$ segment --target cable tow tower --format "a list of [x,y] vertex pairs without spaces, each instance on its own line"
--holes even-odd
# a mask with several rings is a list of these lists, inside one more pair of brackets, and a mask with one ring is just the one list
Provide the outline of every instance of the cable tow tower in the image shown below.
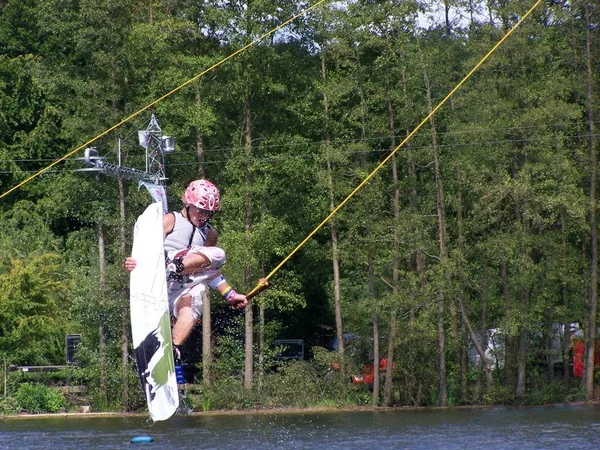
[[121,165],[121,141],[119,138],[118,159],[118,164],[108,163],[105,157],[99,155],[97,147],[86,147],[83,159],[87,167],[79,170],[80,171],[98,172],[107,175],[119,178],[135,181],[146,181],[158,185],[165,186],[167,179],[165,170],[164,155],[172,153],[175,149],[175,138],[171,136],[166,136],[162,134],[162,130],[159,125],[153,112],[149,125],[145,130],[138,131],[138,135],[139,145],[145,149],[145,170],[127,167]]

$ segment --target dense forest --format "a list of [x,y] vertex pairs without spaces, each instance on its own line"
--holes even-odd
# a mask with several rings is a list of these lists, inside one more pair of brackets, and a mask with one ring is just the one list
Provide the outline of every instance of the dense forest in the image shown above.
[[[143,404],[131,354],[128,279],[122,260],[129,254],[134,222],[152,199],[134,180],[86,169],[83,149],[90,148],[110,164],[144,171],[144,153],[137,136],[155,117],[165,135],[176,137],[175,151],[163,156],[169,209],[180,210],[182,189],[193,179],[208,178],[221,189],[222,209],[212,220],[229,261],[222,271],[239,292],[248,292],[267,274],[273,287],[254,298],[244,313],[230,310],[214,292],[186,353],[195,366],[202,408],[354,403],[410,406],[593,400],[598,397],[597,299],[598,295],[598,126],[600,114],[600,8],[594,0],[536,2],[532,0],[432,0],[311,2],[284,1],[96,0],[0,0],[0,351],[6,367],[65,365],[65,334],[81,334],[76,365],[65,369],[67,382],[86,385],[96,409],[133,410]],[[273,343],[279,338],[304,340],[304,360],[282,362]],[[385,359],[367,385],[350,382],[366,362]],[[10,392],[26,379],[11,371]],[[509,32],[509,36],[478,66],[484,57]]]

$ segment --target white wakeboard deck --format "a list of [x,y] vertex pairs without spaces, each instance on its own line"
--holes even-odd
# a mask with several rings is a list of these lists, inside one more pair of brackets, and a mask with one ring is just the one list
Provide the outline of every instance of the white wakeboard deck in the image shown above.
[[163,243],[163,212],[161,203],[152,203],[137,220],[135,225],[132,256],[136,261],[136,268],[130,273],[130,303],[132,338],[136,359],[138,372],[147,401],[150,415],[154,421],[166,420],[175,413],[179,405],[179,397],[175,373],[167,292]]

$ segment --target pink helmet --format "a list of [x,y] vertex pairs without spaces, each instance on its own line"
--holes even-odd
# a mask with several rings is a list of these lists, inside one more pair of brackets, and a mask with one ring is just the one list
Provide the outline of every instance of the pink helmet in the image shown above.
[[185,192],[182,198],[185,203],[193,205],[203,210],[216,212],[219,208],[220,198],[219,192],[215,185],[206,180],[197,180],[190,183]]

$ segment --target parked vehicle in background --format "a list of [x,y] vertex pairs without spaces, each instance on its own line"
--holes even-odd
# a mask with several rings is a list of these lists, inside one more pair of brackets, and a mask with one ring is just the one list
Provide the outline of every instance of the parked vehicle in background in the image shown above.
[[304,359],[304,343],[303,339],[278,339],[273,342],[277,352],[274,360],[300,360]]

